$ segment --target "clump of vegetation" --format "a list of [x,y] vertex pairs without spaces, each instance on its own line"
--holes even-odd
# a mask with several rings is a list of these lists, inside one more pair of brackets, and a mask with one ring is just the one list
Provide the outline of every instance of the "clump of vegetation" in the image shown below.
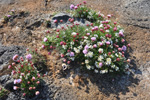
[[7,23],[11,17],[12,18],[15,14],[15,12],[16,11],[12,10],[7,14],[9,15],[4,16],[4,21]]
[[[68,63],[69,65],[71,61],[73,61],[80,62],[81,66],[86,69],[93,71],[96,73],[104,74],[107,73],[122,73],[128,70],[128,62],[130,62],[130,59],[125,58],[125,53],[130,44],[127,44],[125,40],[124,30],[116,23],[118,22],[113,22],[109,19],[113,16],[109,15],[103,19],[102,15],[103,14],[99,15],[94,11],[93,11],[86,7],[78,5],[77,6],[71,5],[70,8],[72,9],[72,13],[73,13],[78,17],[89,19],[93,21],[95,21],[95,23],[91,23],[91,25],[81,26],[76,23],[75,25],[73,17],[68,20],[73,23],[72,24],[72,25],[64,27],[61,27],[61,29],[57,29],[55,34],[52,36],[46,36],[43,41],[43,45],[42,47],[51,50],[56,48],[57,49],[61,52],[61,57],[65,59],[62,61],[67,64],[62,64],[65,70]],[[54,22],[57,23],[57,21]],[[86,3],[85,1],[84,4]]]
[[91,9],[86,6],[86,1],[84,1],[83,4],[79,3],[81,4],[73,5],[74,4],[70,5],[71,13],[74,17],[76,17],[83,18],[92,22],[94,22],[98,20],[102,20],[104,16],[102,13],[98,12],[98,13],[95,11]]
[[39,94],[39,85],[41,80],[41,76],[38,72],[32,61],[31,61],[33,56],[31,54],[27,54],[25,59],[23,59],[23,57],[18,58],[20,57],[17,55],[16,54],[13,58],[13,60],[17,62],[19,64],[13,63],[7,67],[10,69],[12,69],[12,74],[16,79],[14,81],[14,85],[16,85],[12,88],[15,90],[21,90],[23,94],[23,96],[27,96],[31,97]]

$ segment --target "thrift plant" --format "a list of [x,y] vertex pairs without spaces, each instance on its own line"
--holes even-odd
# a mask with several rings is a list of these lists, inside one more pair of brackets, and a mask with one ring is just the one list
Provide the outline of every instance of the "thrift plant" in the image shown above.
[[38,87],[40,83],[41,78],[40,74],[39,74],[31,60],[32,59],[32,55],[31,54],[27,54],[29,55],[26,55],[26,59],[24,61],[23,57],[20,57],[20,60],[18,55],[15,55],[13,58],[13,60],[17,62],[18,63],[13,63],[7,67],[10,69],[12,69],[12,75],[15,75],[13,76],[17,78],[14,81],[14,85],[13,89],[16,90],[21,90],[23,92],[23,96],[27,95],[28,96],[32,96],[37,95],[39,94]]
[[[68,63],[69,65],[71,61],[81,62],[80,63],[83,67],[96,73],[104,74],[107,73],[119,73],[126,72],[128,69],[128,63],[131,61],[125,57],[125,53],[130,44],[127,45],[125,39],[124,31],[117,23],[117,22],[112,23],[110,19],[112,15],[108,15],[107,17],[102,20],[97,20],[95,23],[91,23],[91,25],[81,26],[77,23],[74,23],[74,19],[69,19],[70,22],[72,22],[72,25],[64,27],[61,27],[61,29],[57,29],[55,34],[52,36],[46,36],[43,41],[43,46],[41,47],[50,50],[57,49],[60,51],[61,55],[60,56],[65,59],[63,59],[63,63],[67,63],[62,65],[64,70],[67,69]],[[76,8],[73,5],[69,7],[73,8],[71,9]]]
[[74,17],[76,17],[83,18],[92,22],[94,22],[98,20],[102,20],[104,16],[104,15],[99,12],[98,13],[95,11],[87,7],[86,6],[86,1],[84,1],[83,4],[79,3],[81,4],[73,5],[74,4],[70,5],[71,13]]
[[8,20],[15,15],[15,11],[13,10],[12,10],[7,14],[9,15],[4,16],[4,21],[6,22],[10,21]]

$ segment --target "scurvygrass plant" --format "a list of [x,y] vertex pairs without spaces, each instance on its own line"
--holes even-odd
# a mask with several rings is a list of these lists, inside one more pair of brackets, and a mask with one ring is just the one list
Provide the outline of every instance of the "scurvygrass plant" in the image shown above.
[[15,16],[15,12],[16,11],[12,10],[8,13],[9,14],[4,16],[4,21],[7,22],[8,22],[11,17],[13,17],[14,14]]

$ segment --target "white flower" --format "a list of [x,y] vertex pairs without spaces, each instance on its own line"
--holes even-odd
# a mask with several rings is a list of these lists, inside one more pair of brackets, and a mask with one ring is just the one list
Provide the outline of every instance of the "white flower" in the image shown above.
[[88,57],[92,58],[93,56],[93,52],[89,51],[87,55]]
[[119,67],[115,67],[115,70],[118,71],[119,69]]
[[84,39],[88,39],[88,37],[86,36],[84,36]]
[[100,73],[103,74],[108,73],[108,70],[101,70]]
[[107,54],[105,52],[104,57],[107,57]]
[[113,68],[117,67],[115,65],[111,65],[111,68],[115,69]]
[[76,53],[80,53],[80,50],[74,47],[75,54]]
[[93,49],[93,46],[91,45],[88,46],[90,47],[88,48]]
[[89,71],[91,68],[91,66],[90,65],[86,65],[86,67]]
[[88,64],[89,62],[89,60],[85,60],[85,63]]
[[116,52],[115,55],[117,58],[119,56]]
[[111,63],[111,58],[107,58],[106,61],[106,65],[110,65]]
[[93,71],[96,73],[98,73],[98,70],[96,69]]
[[70,42],[71,45],[74,45],[74,42]]
[[103,49],[101,48],[99,48],[98,51],[99,52],[103,53]]
[[72,32],[71,35],[73,35],[73,36],[78,34],[76,32]]
[[94,34],[94,37],[98,37],[98,35],[96,34]]
[[119,33],[115,33],[115,36],[118,37],[119,37]]
[[108,33],[111,31],[107,30],[105,31]]
[[103,24],[101,24],[100,23],[99,28],[103,27]]
[[81,50],[83,48],[81,44],[78,48],[79,49]]
[[104,58],[101,54],[98,58],[98,62],[99,60],[101,62]]
[[118,42],[118,39],[116,39],[116,42]]
[[63,45],[61,46],[65,49],[67,49],[67,45]]

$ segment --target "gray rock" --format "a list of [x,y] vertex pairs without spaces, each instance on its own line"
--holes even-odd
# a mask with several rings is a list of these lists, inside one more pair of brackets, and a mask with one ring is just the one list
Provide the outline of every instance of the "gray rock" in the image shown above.
[[25,51],[25,47],[15,46],[9,46],[11,47],[4,46],[0,46],[0,66],[5,63],[9,63],[7,62],[16,54],[20,55],[18,56],[23,56],[23,54],[24,54],[26,50]]
[[14,79],[11,79],[4,84],[4,88],[6,88],[8,90],[12,91],[13,89],[14,83]]
[[0,83],[2,84],[6,83],[9,79],[9,75],[4,75],[0,77]]
[[9,4],[14,4],[15,2],[15,0],[0,0],[0,4],[3,4],[1,5],[6,4],[8,5]]
[[[69,18],[73,18],[71,15],[64,13],[59,13],[57,14],[52,18],[51,23],[51,27],[54,28],[60,28],[63,27],[61,26],[66,27],[66,25],[71,25],[71,24],[68,20]],[[84,19],[78,18],[74,18],[74,22],[76,24],[80,24],[82,26],[86,26],[86,24],[90,24],[90,22]],[[59,21],[56,23],[54,23],[54,19],[55,20]],[[60,20],[64,20],[63,21],[61,24]]]

